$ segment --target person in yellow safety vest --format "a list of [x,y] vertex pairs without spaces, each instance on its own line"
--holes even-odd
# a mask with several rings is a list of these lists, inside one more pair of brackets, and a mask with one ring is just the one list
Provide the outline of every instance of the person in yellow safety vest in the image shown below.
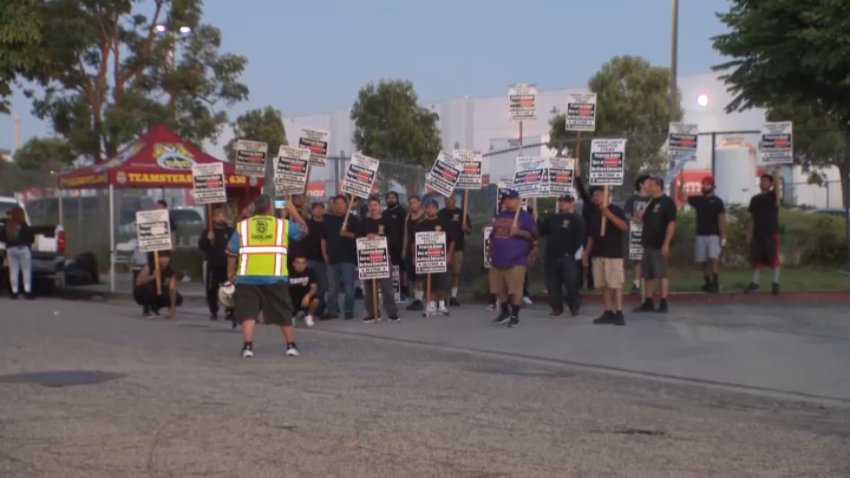
[[294,339],[293,317],[293,306],[289,295],[287,255],[290,240],[297,240],[308,234],[307,225],[289,201],[286,207],[293,220],[275,218],[273,200],[267,195],[261,195],[254,202],[255,215],[238,223],[227,249],[228,259],[227,263],[228,277],[235,285],[234,300],[234,309],[236,317],[242,324],[243,345],[241,355],[244,359],[253,357],[253,345],[254,331],[258,315],[262,310],[266,323],[281,326],[286,343],[286,356],[299,356]]

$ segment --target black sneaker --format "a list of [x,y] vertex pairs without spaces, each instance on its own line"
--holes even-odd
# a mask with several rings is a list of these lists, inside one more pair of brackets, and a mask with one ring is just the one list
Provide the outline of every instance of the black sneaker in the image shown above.
[[772,295],[777,296],[779,295],[780,291],[780,285],[777,283],[773,283],[772,286],[771,291]]
[[745,288],[744,293],[748,293],[746,294],[752,293],[758,290],[759,290],[759,285],[753,282],[752,282]]
[[499,315],[492,322],[498,325],[503,325],[509,320],[510,316],[510,311],[508,305],[504,304],[499,307],[501,307]]
[[14,293],[10,294],[10,299],[15,300],[17,300],[19,296],[19,294],[17,293]]
[[711,283],[709,287],[708,293],[719,293],[720,288],[718,283]]
[[704,292],[708,293],[712,292],[712,284],[708,282],[707,282],[702,286],[701,290]]
[[553,309],[549,315],[550,319],[554,319],[562,315],[563,313],[563,309]]
[[452,307],[458,307],[461,305],[458,300],[454,297],[451,297],[449,301],[449,306]]
[[618,311],[614,314],[612,324],[618,326],[624,326],[626,325],[622,311]]
[[640,306],[634,309],[634,312],[639,313],[649,312],[653,312],[655,309],[654,310],[654,305],[652,299],[646,299]]
[[355,300],[363,300],[364,298],[364,292],[362,288],[358,287],[356,287],[355,290]]
[[661,299],[658,309],[655,311],[658,313],[666,313],[669,311],[668,304],[666,299]]
[[354,318],[354,314],[352,313],[346,313],[344,316],[344,320],[353,320]]
[[420,311],[424,310],[424,305],[422,301],[418,299],[415,299],[411,304],[407,306],[407,310],[414,311]]
[[641,294],[640,293],[640,289],[637,285],[633,284],[630,290],[630,294],[637,295]]
[[510,318],[507,326],[510,328],[517,327],[519,324],[518,313],[519,315],[519,306],[510,305]]
[[591,323],[599,325],[601,324],[605,325],[614,323],[614,313],[611,311],[605,311],[601,316],[596,319]]
[[568,307],[571,315],[572,317],[576,317],[579,313],[579,307],[576,305],[569,305]]
[[388,318],[389,321],[393,323],[396,323],[401,321],[400,317],[397,315],[390,315]]
[[216,321],[218,320],[218,316],[217,313],[211,313],[209,317],[209,320],[212,321]]

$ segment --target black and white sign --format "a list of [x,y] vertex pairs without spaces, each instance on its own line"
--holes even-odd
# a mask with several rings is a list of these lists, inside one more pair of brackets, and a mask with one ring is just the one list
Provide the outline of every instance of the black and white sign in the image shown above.
[[274,177],[275,193],[278,196],[285,196],[293,194],[302,194],[305,190],[309,172],[309,167],[310,151],[305,148],[285,146],[280,146],[278,156],[275,161]]
[[427,176],[425,182],[426,188],[437,192],[445,197],[451,196],[459,180],[462,169],[462,165],[451,156],[441,151],[436,158],[431,170]]
[[536,120],[536,99],[537,91],[535,85],[525,84],[514,84],[509,89],[509,104],[511,119],[515,121]]
[[387,241],[386,237],[379,237],[372,239],[365,237],[356,239],[356,246],[358,261],[358,272],[360,280],[381,279],[390,278],[390,267]]
[[568,93],[567,110],[565,116],[565,130],[570,131],[595,131],[595,127],[597,96],[595,93]]
[[136,211],[136,228],[138,245],[140,252],[147,253],[157,251],[168,251],[172,250],[172,240],[170,228],[169,211],[164,209]]
[[673,165],[680,157],[684,161],[696,161],[697,157],[698,139],[698,125],[694,124],[674,123],[670,123],[668,133],[668,155],[669,163]]
[[491,241],[490,236],[492,232],[493,228],[492,226],[485,226],[483,229],[483,259],[484,267],[487,269],[491,268],[490,253]]
[[550,197],[558,197],[567,194],[575,197],[574,184],[574,176],[575,160],[572,158],[557,157],[549,160],[548,177],[548,192]]
[[762,128],[760,148],[761,162],[766,165],[793,164],[793,151],[792,122],[773,122],[771,123],[765,123]]
[[642,231],[643,225],[640,223],[632,221],[630,223],[629,236],[629,260],[636,261],[642,260],[643,254],[643,246],[641,242],[642,238]]
[[415,264],[416,274],[443,273],[447,271],[447,254],[446,237],[444,231],[438,232],[417,232],[415,235]]
[[[398,265],[394,265],[391,267],[394,298],[396,303],[401,303],[401,289],[400,272],[400,268]],[[381,303],[383,304],[383,294],[380,294]]]
[[380,164],[379,160],[358,153],[354,153],[351,157],[344,179],[342,188],[344,192],[360,198],[367,199],[371,193],[373,184],[376,178]]
[[482,167],[483,163],[481,154],[466,150],[455,150],[452,155],[455,160],[460,163],[462,169],[457,184],[456,189],[465,189],[477,190],[483,188],[483,180]]
[[626,139],[594,139],[591,144],[591,156],[590,161],[589,184],[592,186],[619,186],[623,185],[626,141]]
[[318,130],[302,129],[302,133],[299,139],[299,147],[305,148],[310,151],[310,166],[325,167],[327,160],[328,143],[329,133],[326,131]]
[[211,163],[195,164],[192,168],[194,199],[197,204],[209,204],[222,203],[226,202],[226,186],[223,163]]
[[265,178],[266,172],[266,161],[268,153],[268,147],[267,143],[255,141],[243,140],[237,140],[235,147],[236,154],[235,167],[236,174],[257,178]]
[[549,162],[547,158],[541,157],[529,157],[519,156],[516,160],[516,166],[513,187],[519,194],[523,198],[529,198],[548,197],[548,172]]

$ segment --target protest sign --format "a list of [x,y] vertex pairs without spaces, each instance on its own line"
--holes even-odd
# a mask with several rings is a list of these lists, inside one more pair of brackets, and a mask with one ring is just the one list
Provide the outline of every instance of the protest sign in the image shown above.
[[761,136],[760,148],[761,163],[767,165],[772,165],[789,164],[793,163],[793,151],[792,122],[772,122],[763,124]]
[[589,184],[592,186],[622,186],[624,178],[624,171],[626,139],[594,139],[591,144],[591,156],[590,161]]
[[485,226],[483,229],[483,259],[484,267],[487,269],[491,268],[490,253],[491,241],[490,236],[492,232],[493,228],[492,226]]
[[415,235],[415,268],[417,274],[442,273],[446,272],[447,268],[447,261],[446,236],[444,231],[437,232],[417,232]]
[[636,261],[642,260],[643,255],[642,234],[642,230],[643,226],[642,223],[632,221],[630,222],[628,247],[629,245],[629,260]]
[[549,160],[548,177],[548,196],[553,197],[557,197],[567,194],[575,197],[574,184],[574,178],[575,158],[568,158],[558,157]]
[[356,244],[359,280],[382,279],[390,278],[390,266],[388,256],[387,237],[377,237],[373,239],[366,237],[356,238]]
[[595,127],[597,96],[596,93],[570,93],[568,96],[567,110],[565,116],[565,130],[570,131],[594,131]]
[[237,140],[235,147],[236,156],[235,161],[235,170],[236,174],[257,178],[265,178],[266,172],[266,164],[268,151],[268,147],[267,143],[255,141],[243,140]]
[[157,251],[172,250],[172,238],[170,228],[169,210],[161,209],[154,210],[136,211],[136,228],[138,247],[140,252],[147,253]]
[[670,123],[668,133],[668,157],[672,160],[678,157],[687,156],[686,161],[695,161],[697,158],[698,136],[698,125],[694,124],[676,123]]
[[223,163],[217,162],[215,163],[209,163],[195,164],[192,168],[194,199],[197,204],[209,204],[222,203],[226,202],[226,195],[224,170]]
[[310,156],[309,160],[311,166],[325,167],[327,159],[329,133],[327,131],[306,129],[302,129],[302,133],[299,139],[299,147],[305,148],[310,151]]
[[[400,268],[398,265],[394,265],[391,267],[394,298],[396,303],[401,303],[401,291]],[[381,294],[381,299],[383,304],[383,294]]]
[[274,177],[275,193],[278,196],[284,196],[294,194],[300,194],[304,193],[309,172],[309,161],[310,153],[308,149],[285,146],[280,146],[278,156],[275,161]]
[[445,197],[451,196],[456,186],[462,170],[461,164],[445,152],[441,151],[435,160],[430,172],[426,177],[425,184],[426,188],[437,192]]
[[516,160],[516,166],[513,187],[519,194],[523,198],[527,198],[548,197],[548,171],[549,163],[548,158],[540,157],[531,157],[519,156]]
[[370,194],[380,165],[380,161],[375,159],[355,152],[351,157],[343,182],[342,188],[344,192],[364,199],[368,198]]
[[509,107],[512,120],[517,121],[532,120],[536,119],[536,95],[537,93],[535,85],[525,84],[516,84],[509,87]]
[[466,150],[455,150],[452,155],[455,160],[461,164],[461,171],[457,182],[456,189],[470,190],[477,190],[483,188],[482,159],[481,154]]

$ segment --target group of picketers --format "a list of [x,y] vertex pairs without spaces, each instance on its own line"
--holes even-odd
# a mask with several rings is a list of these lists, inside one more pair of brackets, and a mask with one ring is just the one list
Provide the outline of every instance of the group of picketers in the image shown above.
[[[436,199],[409,197],[407,210],[400,204],[398,193],[388,192],[384,209],[378,196],[369,198],[361,214],[353,215],[346,196],[340,195],[330,199],[328,213],[324,201],[307,205],[305,195],[293,195],[282,210],[276,210],[274,200],[263,194],[242,212],[235,227],[229,226],[223,210],[213,210],[213,228],[199,237],[199,248],[207,255],[207,294],[211,319],[217,319],[221,285],[233,290],[227,314],[234,327],[241,323],[243,339],[242,357],[252,357],[254,330],[257,319],[282,328],[288,356],[298,356],[293,326],[299,320],[311,328],[317,320],[354,319],[357,258],[356,238],[385,236],[391,264],[399,268],[402,297],[413,295],[407,310],[421,311],[428,316],[449,315],[449,306],[460,306],[457,297],[462,278],[465,237],[471,233],[472,224],[453,196],[446,198],[446,207],[440,210]],[[539,240],[545,242],[544,263],[545,280],[552,319],[563,315],[566,309],[575,317],[582,305],[580,289],[600,288],[605,310],[593,323],[624,325],[623,292],[626,281],[627,239],[630,228],[641,227],[642,258],[632,263],[635,274],[631,292],[643,292],[645,299],[634,312],[668,312],[668,261],[676,228],[677,204],[665,192],[663,178],[641,175],[624,208],[607,203],[603,187],[585,187],[577,167],[575,188],[583,204],[579,213],[574,195],[563,195],[557,199],[557,210],[536,220],[513,188],[500,190],[496,215],[490,225],[488,253],[491,306],[499,311],[494,323],[518,327],[520,311],[526,297],[529,264],[537,260]],[[754,271],[747,293],[758,289],[761,268],[773,268],[773,294],[779,294],[779,255],[778,210],[773,177],[765,175],[760,178],[761,192],[752,198],[749,208],[752,219],[747,239],[750,245]],[[695,260],[703,265],[706,293],[719,291],[718,264],[727,237],[724,202],[714,194],[714,178],[707,177],[702,180],[702,194],[686,199],[696,212]],[[445,232],[447,273],[431,274],[428,298],[425,294],[427,275],[416,274],[414,241],[416,232]],[[367,299],[365,323],[381,321],[381,307],[391,323],[400,320],[392,278],[374,280],[382,301],[377,308]],[[160,254],[163,288],[167,295],[162,302],[172,308],[180,303],[168,254]],[[150,288],[152,272],[143,270],[136,281]],[[365,281],[366,297],[371,297],[372,280]]]

